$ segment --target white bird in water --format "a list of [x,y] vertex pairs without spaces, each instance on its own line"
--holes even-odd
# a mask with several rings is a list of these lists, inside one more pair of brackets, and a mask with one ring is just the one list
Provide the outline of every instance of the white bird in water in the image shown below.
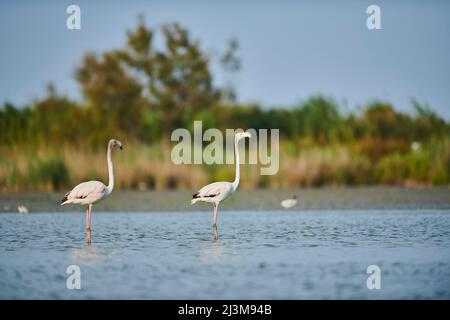
[[122,143],[116,139],[111,139],[108,144],[107,155],[107,159],[109,178],[109,182],[108,186],[99,181],[91,181],[80,183],[63,197],[61,201],[61,205],[70,204],[76,204],[87,205],[86,216],[86,238],[88,243],[91,243],[91,213],[92,205],[107,198],[112,193],[114,186],[114,173],[112,160],[111,156],[112,148],[118,147],[122,150]]
[[283,200],[282,202],[281,200],[281,206],[286,209],[294,207],[297,203],[297,198],[294,194],[293,198]]
[[29,212],[28,208],[24,205],[19,205],[17,208],[19,213],[24,214],[28,214]]
[[213,224],[214,236],[214,240],[218,240],[217,223],[217,217],[218,207],[220,202],[228,197],[235,192],[239,185],[240,177],[240,164],[238,144],[240,140],[246,137],[251,138],[251,134],[247,132],[240,132],[235,135],[235,147],[236,169],[235,180],[232,182],[215,182],[207,185],[200,189],[197,193],[193,195],[193,199],[191,200],[191,204],[201,201],[215,204],[214,205],[214,220]]

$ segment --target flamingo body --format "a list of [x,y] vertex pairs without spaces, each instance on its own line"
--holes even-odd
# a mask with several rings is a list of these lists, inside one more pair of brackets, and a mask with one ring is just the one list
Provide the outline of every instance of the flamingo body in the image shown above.
[[61,205],[70,204],[79,204],[83,205],[94,204],[106,198],[110,195],[110,191],[102,182],[98,181],[87,181],[79,184],[73,189],[65,195],[61,201]]
[[196,201],[201,201],[211,203],[218,203],[225,199],[235,191],[232,183],[228,182],[214,182],[203,187],[195,194],[193,195],[193,199],[191,200],[191,204],[198,202]]

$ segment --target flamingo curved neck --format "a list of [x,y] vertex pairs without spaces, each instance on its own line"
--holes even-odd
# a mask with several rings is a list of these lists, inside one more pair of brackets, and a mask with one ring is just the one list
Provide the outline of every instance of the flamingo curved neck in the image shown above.
[[107,156],[108,171],[109,177],[109,183],[107,187],[108,191],[108,193],[111,193],[114,187],[114,172],[113,168],[112,157],[111,152],[112,154],[111,145],[108,145]]
[[240,180],[240,160],[238,144],[239,140],[236,139],[235,142],[235,150],[236,164],[236,168],[235,179],[233,183],[232,182],[234,191],[238,188]]

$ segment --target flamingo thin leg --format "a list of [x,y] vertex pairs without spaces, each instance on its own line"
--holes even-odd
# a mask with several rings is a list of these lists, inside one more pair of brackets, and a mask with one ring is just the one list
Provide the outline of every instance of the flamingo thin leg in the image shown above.
[[86,240],[89,245],[91,242],[91,213],[92,205],[90,204],[87,209],[86,224]]
[[218,205],[219,204],[215,204],[214,207],[214,214],[213,231],[214,234],[213,237],[214,240],[218,240],[218,234],[217,221]]
[[218,206],[216,203],[214,206],[214,215],[213,226],[217,226],[217,212]]

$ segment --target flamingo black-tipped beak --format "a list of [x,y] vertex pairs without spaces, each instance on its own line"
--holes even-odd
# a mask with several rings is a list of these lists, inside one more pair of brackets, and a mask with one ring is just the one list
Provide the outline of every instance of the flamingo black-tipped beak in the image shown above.
[[124,147],[120,146],[120,149],[123,150],[123,148]]

